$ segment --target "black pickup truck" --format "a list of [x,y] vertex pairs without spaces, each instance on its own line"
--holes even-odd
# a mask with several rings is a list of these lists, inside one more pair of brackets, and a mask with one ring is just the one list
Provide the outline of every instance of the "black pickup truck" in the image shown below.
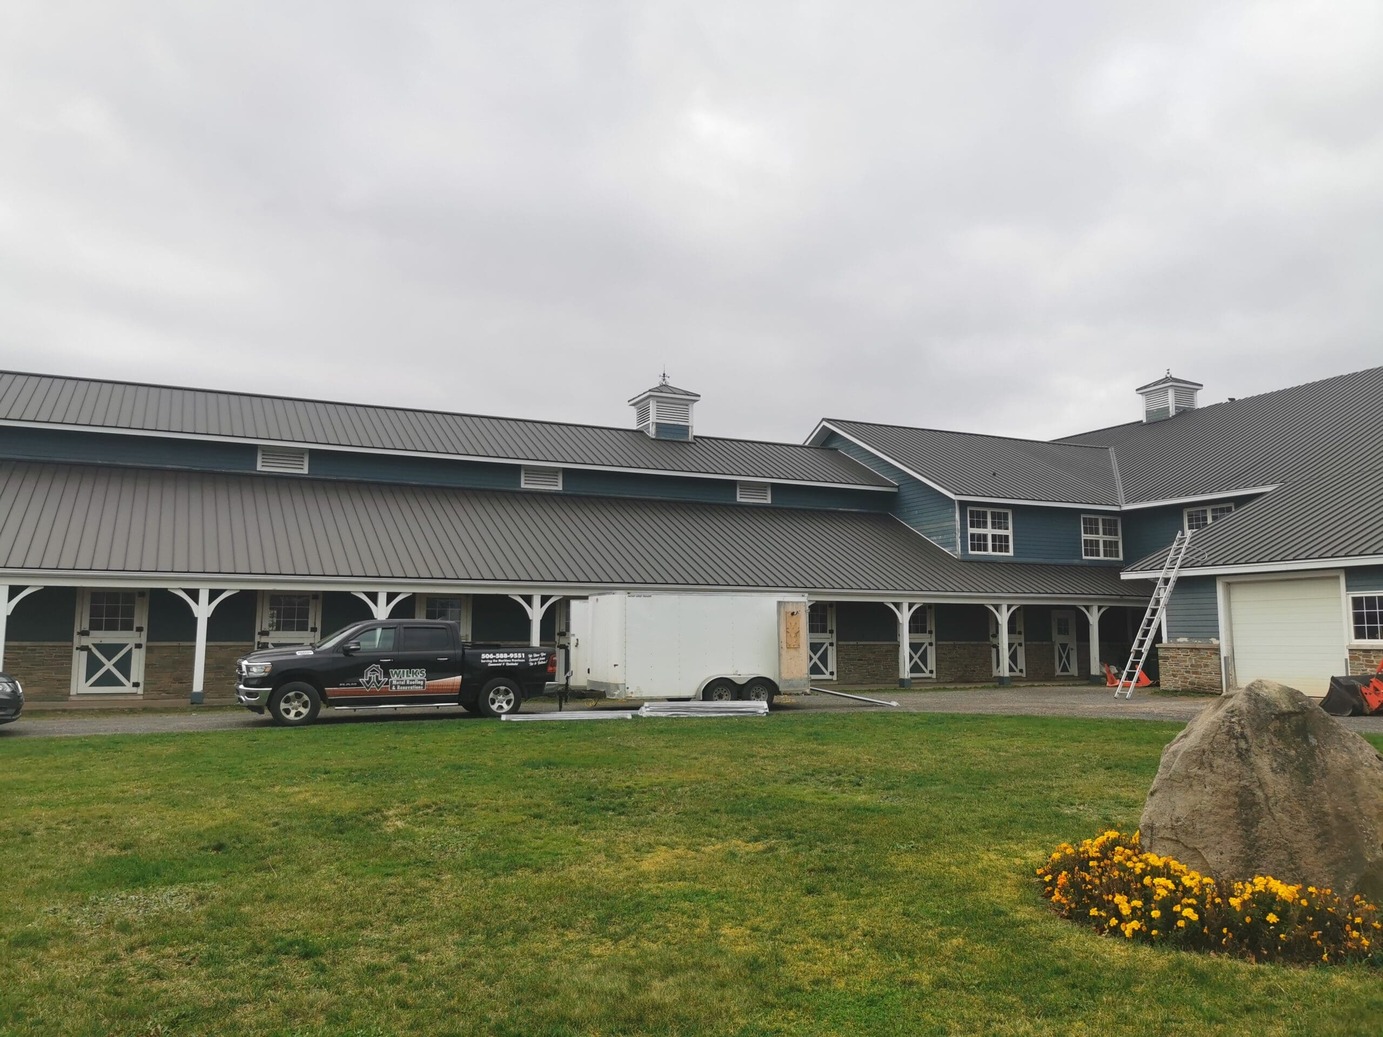
[[492,718],[516,712],[525,698],[543,693],[546,683],[555,679],[555,654],[538,647],[517,648],[462,642],[458,625],[450,621],[386,620],[353,623],[314,645],[257,650],[237,660],[237,700],[257,714],[267,711],[275,724],[297,726],[312,723],[323,705],[351,709],[379,709],[412,706],[457,706]]

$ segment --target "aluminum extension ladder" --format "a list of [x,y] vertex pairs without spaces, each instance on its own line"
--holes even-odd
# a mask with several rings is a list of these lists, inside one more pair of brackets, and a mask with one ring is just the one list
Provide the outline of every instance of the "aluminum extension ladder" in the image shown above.
[[1171,546],[1131,650],[1130,655],[1114,691],[1114,697],[1130,699],[1154,638],[1159,630],[1165,610],[1187,550],[1190,534],[1184,530],[1178,532]]

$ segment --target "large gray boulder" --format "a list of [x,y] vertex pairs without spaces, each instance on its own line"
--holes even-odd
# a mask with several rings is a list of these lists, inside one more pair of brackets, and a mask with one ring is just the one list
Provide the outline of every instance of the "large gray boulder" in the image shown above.
[[1284,881],[1330,888],[1342,894],[1362,893],[1374,903],[1383,902],[1383,756],[1360,736],[1348,730],[1298,690],[1270,681],[1256,681],[1238,693],[1225,696],[1194,719],[1165,749],[1139,824],[1143,848],[1225,881],[1267,874]]

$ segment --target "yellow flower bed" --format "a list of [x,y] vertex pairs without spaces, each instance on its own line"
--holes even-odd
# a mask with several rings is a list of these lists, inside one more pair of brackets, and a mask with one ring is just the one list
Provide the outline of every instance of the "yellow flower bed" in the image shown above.
[[1309,963],[1367,962],[1383,966],[1383,925],[1378,908],[1359,896],[1344,898],[1328,889],[1288,884],[1263,875],[1225,888],[1173,859],[1141,851],[1137,831],[1127,837],[1112,829],[1078,847],[1063,843],[1037,873],[1045,893],[1060,915],[1112,936],[1187,949],[1225,953],[1252,960]]

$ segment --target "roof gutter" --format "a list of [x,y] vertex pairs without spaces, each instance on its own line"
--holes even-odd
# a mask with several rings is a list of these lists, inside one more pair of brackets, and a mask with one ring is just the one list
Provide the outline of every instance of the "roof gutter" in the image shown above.
[[[1335,569],[1342,567],[1383,565],[1383,555],[1374,555],[1251,563],[1243,563],[1197,567],[1182,567],[1179,576],[1211,576]],[[1121,580],[1157,579],[1162,574],[1160,570],[1127,570],[1120,573]]]

